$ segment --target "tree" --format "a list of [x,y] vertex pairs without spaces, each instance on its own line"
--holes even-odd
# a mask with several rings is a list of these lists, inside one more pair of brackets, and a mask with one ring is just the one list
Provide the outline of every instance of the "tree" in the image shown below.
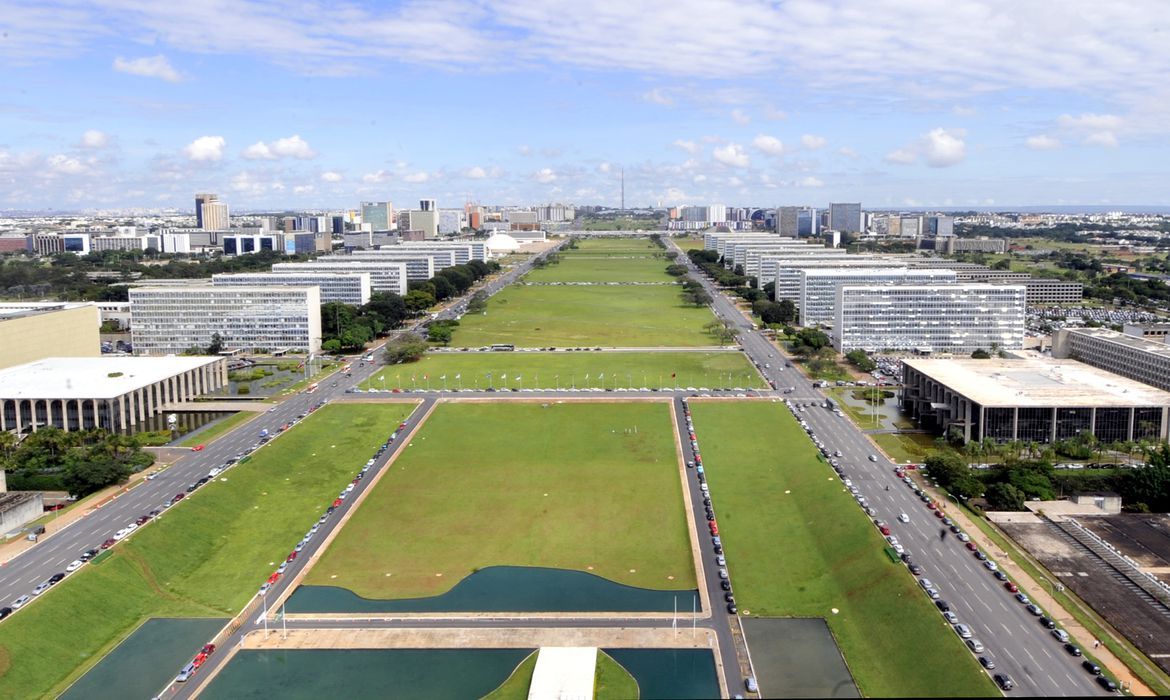
[[928,456],[924,463],[926,469],[932,478],[944,488],[950,490],[952,485],[965,474],[969,474],[970,470],[968,464],[956,453],[950,450],[935,452]]
[[107,455],[89,453],[85,455],[79,452],[71,454],[64,460],[62,482],[69,493],[79,497],[84,496],[127,479],[132,471],[130,465]]
[[698,307],[704,306],[712,303],[713,299],[701,286],[697,288],[685,289],[682,294],[684,301]]
[[476,292],[470,299],[468,302],[467,309],[468,313],[480,313],[486,310],[487,306],[488,295],[483,290]]
[[996,482],[987,487],[986,498],[990,506],[995,510],[1014,511],[1024,511],[1025,494],[1016,487],[1009,483]]
[[686,266],[679,264],[672,264],[666,267],[666,273],[672,276],[681,276],[686,274],[688,270]]
[[434,295],[420,289],[416,289],[408,292],[404,299],[407,310],[414,314],[421,313],[435,304],[435,299]]
[[877,364],[866,354],[864,350],[859,349],[855,349],[845,355],[846,360],[862,371],[867,372],[871,372],[877,368]]
[[386,343],[384,355],[387,364],[395,364],[418,361],[426,352],[429,347],[424,340],[413,334],[405,334],[402,338]]
[[704,325],[704,330],[716,338],[719,342],[721,346],[735,339],[738,334],[738,330],[730,323],[722,320],[714,320]]
[[452,297],[458,294],[456,287],[449,281],[447,277],[437,275],[430,280],[434,287],[435,291],[434,298],[441,301]]
[[213,332],[210,342],[207,348],[207,355],[217,355],[223,351],[223,343],[222,336],[217,332]]
[[438,342],[448,346],[452,338],[453,332],[452,327],[444,324],[433,324],[428,329],[428,340],[432,342]]
[[978,348],[971,353],[971,359],[991,359],[991,354],[985,350]]
[[381,331],[387,331],[398,326],[408,315],[406,306],[402,297],[392,292],[373,292],[370,297],[370,301],[360,309],[362,314],[377,321]]

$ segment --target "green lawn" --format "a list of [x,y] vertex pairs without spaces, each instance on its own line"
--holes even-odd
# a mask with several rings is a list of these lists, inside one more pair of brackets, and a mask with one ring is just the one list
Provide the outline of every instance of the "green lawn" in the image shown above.
[[521,662],[508,678],[498,687],[481,700],[527,700],[537,658],[539,652],[533,652]]
[[453,353],[430,353],[417,363],[385,367],[361,385],[363,389],[426,388],[515,388],[618,387],[654,387],[694,386],[710,388],[731,387],[764,388],[764,381],[741,352],[466,352]]
[[305,579],[307,584],[343,586],[366,598],[391,599],[439,595],[479,568],[497,565],[536,566],[584,570],[623,584],[655,589],[691,589],[696,585],[667,402],[632,403],[441,403]]
[[891,562],[883,552],[884,541],[817,453],[782,403],[725,403],[694,402],[692,410],[697,433],[704,446],[705,465],[740,609],[762,616],[825,617],[864,697],[929,697],[997,694],[992,684],[902,566]]
[[[223,476],[228,480],[212,482],[116,547],[112,555],[75,573],[35,603],[0,625],[0,698],[29,698],[58,693],[146,618],[164,616],[223,616],[235,613],[249,600],[266,577],[391,430],[414,408],[409,404],[338,404],[327,406]],[[174,492],[184,491],[188,483],[174,481]]]
[[567,256],[578,255],[641,255],[659,253],[665,253],[664,249],[651,242],[648,234],[644,237],[602,238],[582,238],[577,241],[577,249],[562,249],[562,254]]
[[260,414],[259,412],[244,410],[223,418],[217,422],[181,440],[177,445],[185,447],[191,447],[209,442],[220,435],[233,429],[242,423]]
[[598,700],[629,700],[639,697],[639,687],[637,682],[627,670],[612,658],[599,649],[595,673],[594,697]]
[[938,449],[934,436],[920,433],[913,433],[909,434],[876,434],[869,436],[894,462],[923,462],[928,454]]
[[688,251],[693,249],[702,250],[704,246],[703,238],[701,237],[689,237],[673,238],[674,242],[678,247],[684,251]]
[[623,257],[619,255],[607,256],[583,254],[581,255],[566,255],[559,263],[532,270],[523,278],[529,282],[671,282],[675,279],[665,273],[665,268],[671,262],[663,257]]
[[690,347],[716,344],[701,328],[714,318],[708,308],[683,305],[677,286],[598,286],[576,287],[541,286],[511,286],[493,296],[483,314],[466,314],[456,329],[452,345],[464,347],[478,347],[498,343],[510,343],[523,347],[568,347],[591,346],[622,347]]

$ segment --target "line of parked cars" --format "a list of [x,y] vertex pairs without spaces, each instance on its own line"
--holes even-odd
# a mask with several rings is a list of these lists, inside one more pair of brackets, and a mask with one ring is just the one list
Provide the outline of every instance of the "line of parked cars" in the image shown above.
[[687,467],[694,470],[698,482],[713,548],[714,560],[720,580],[721,587],[724,592],[724,600],[728,614],[738,614],[737,604],[731,586],[722,547],[717,520],[715,516],[696,435],[687,398],[683,397],[682,401],[684,408],[684,417],[694,460],[687,462]]

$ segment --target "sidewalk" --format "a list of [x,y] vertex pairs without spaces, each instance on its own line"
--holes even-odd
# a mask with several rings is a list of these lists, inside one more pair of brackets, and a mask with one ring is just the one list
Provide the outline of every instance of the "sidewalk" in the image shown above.
[[[1152,696],[1156,694],[1103,644],[1095,648],[1092,643],[1097,637],[1088,630],[1059,603],[1047,589],[1018,566],[1002,549],[974,524],[964,510],[946,503],[946,496],[920,477],[915,479],[940,505],[944,505],[946,514],[961,527],[984,552],[998,563],[1001,570],[1005,571],[1035,603],[1047,611],[1050,616],[1078,642],[1085,651],[1092,654],[1097,660],[1120,684],[1125,683],[1133,695]],[[918,472],[909,472],[917,476]]]

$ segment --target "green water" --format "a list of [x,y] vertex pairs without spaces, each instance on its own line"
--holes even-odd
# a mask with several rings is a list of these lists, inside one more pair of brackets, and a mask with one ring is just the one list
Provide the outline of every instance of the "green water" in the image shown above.
[[[638,683],[641,700],[691,699],[718,698],[720,693],[713,653],[705,649],[603,649],[603,651],[626,669]],[[733,694],[737,691],[732,687]]]
[[393,649],[389,650],[304,650],[242,651],[220,672],[201,696],[202,700],[272,700],[317,700],[323,698],[380,698],[434,700],[475,700],[497,688],[534,649]]
[[693,602],[700,607],[696,590],[653,590],[622,585],[586,572],[548,568],[499,566],[482,569],[466,577],[448,592],[435,597],[389,600],[365,599],[344,588],[328,586],[300,586],[289,599],[286,607],[288,613],[356,613],[431,612],[669,612],[676,610],[690,614]]
[[142,625],[59,697],[63,700],[123,700],[127,698],[150,698],[160,691],[226,623],[227,619],[186,619],[152,618]]

